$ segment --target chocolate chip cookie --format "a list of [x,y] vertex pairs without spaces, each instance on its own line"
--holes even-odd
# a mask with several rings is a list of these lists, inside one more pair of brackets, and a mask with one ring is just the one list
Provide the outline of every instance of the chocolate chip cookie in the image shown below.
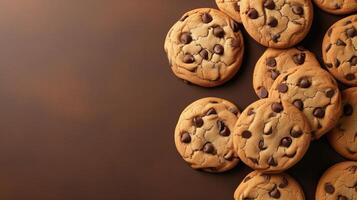
[[276,79],[271,88],[269,97],[280,98],[291,103],[300,110],[303,111],[311,125],[313,138],[318,139],[334,127],[339,119],[341,111],[341,99],[339,90],[336,82],[330,74],[321,68],[309,66],[289,69],[287,72],[282,74]]
[[278,99],[265,98],[255,102],[247,107],[239,118],[235,126],[233,138],[234,147],[240,158],[247,165],[254,169],[268,173],[277,173],[285,170],[291,167],[300,160],[308,149],[311,139],[310,126],[304,114],[291,104],[285,101],[281,101]]
[[239,160],[233,148],[233,134],[231,134],[232,130],[240,112],[234,104],[220,98],[208,97],[196,101],[189,105],[182,113],[178,121],[175,131],[175,143],[178,151],[183,158],[192,168],[205,170],[211,172],[222,172],[231,169],[237,164]]
[[328,134],[328,138],[331,145],[337,152],[346,158],[353,160],[357,160],[357,87],[353,87],[355,88],[350,88],[342,92],[342,99],[343,113],[336,127]]
[[319,181],[316,192],[315,196],[315,200],[357,200],[357,162],[347,161],[349,162],[343,162],[336,164],[327,170],[323,175]]
[[187,13],[172,27],[167,35],[165,42],[165,48],[172,70],[176,76],[189,82],[205,87],[213,87],[222,84],[232,78],[241,66],[244,48],[243,38],[239,26],[240,25],[222,12],[214,9],[204,8],[191,11]]
[[228,15],[236,21],[239,22],[241,22],[240,13],[240,0],[215,0],[217,5],[219,9]]
[[348,85],[357,86],[357,15],[352,15],[341,20],[332,25],[326,34],[323,41],[322,50],[324,62],[326,67],[336,79]]
[[293,200],[305,200],[305,196],[303,191],[300,185],[290,176],[284,173],[272,175],[266,174],[261,173],[257,171],[253,171],[245,177],[241,184],[239,185],[234,194],[234,200],[266,200],[270,199]]
[[313,8],[310,0],[287,0],[283,1],[279,0],[241,0],[241,19],[244,26],[247,31],[251,36],[251,37],[264,46],[276,48],[286,48],[294,46],[306,36],[310,29],[313,17]]
[[334,14],[349,14],[357,11],[357,1],[355,0],[314,0],[315,4],[320,8],[325,11]]
[[257,62],[255,66],[253,77],[253,83],[254,89],[256,93],[260,98],[264,98],[268,97],[269,91],[273,83],[281,73],[286,72],[288,69],[296,67],[301,67],[306,65],[320,67],[319,63],[315,57],[313,53],[301,47],[300,47],[283,50],[269,48],[266,50]]

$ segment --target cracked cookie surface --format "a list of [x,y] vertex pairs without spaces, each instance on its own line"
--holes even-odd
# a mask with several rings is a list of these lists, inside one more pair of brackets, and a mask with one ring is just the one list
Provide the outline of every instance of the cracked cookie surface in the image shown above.
[[342,92],[342,100],[343,112],[341,117],[337,125],[328,135],[328,139],[332,147],[340,154],[346,158],[353,160],[357,160],[357,87],[347,89]]
[[228,15],[233,19],[238,22],[241,22],[240,13],[240,0],[215,0],[216,3],[219,9]]
[[264,46],[276,48],[286,48],[294,46],[306,36],[310,29],[312,23],[313,15],[312,4],[310,0],[241,0],[241,19],[244,26],[247,31],[251,36],[251,37]]
[[314,0],[315,4],[320,8],[325,11],[334,14],[349,14],[357,11],[357,1],[355,0]]
[[166,37],[164,47],[168,57],[172,70],[177,77],[192,83],[205,87],[212,87],[223,84],[234,76],[241,66],[244,49],[243,37],[239,28],[239,24],[222,12],[214,9],[202,8],[188,12],[171,28]]
[[301,187],[296,180],[295,180],[289,175],[284,173],[271,175],[261,173],[257,171],[253,171],[245,177],[241,184],[237,188],[234,194],[234,200],[266,200],[270,199],[293,200],[304,200],[305,196],[303,191]]
[[308,66],[297,68],[293,68],[282,74],[276,79],[269,93],[269,97],[281,98],[291,103],[304,113],[310,123],[312,130],[312,135],[313,139],[318,139],[335,126],[340,116],[341,110],[341,96],[336,82],[330,74],[321,68]]
[[289,69],[296,67],[301,67],[307,65],[320,67],[319,63],[313,53],[301,47],[293,48],[282,50],[269,48],[264,52],[257,62],[255,66],[253,77],[253,85],[255,92],[260,98],[264,98],[268,97],[270,88],[279,75],[285,72]]
[[348,85],[357,86],[357,15],[352,15],[341,20],[332,25],[327,32],[324,38],[322,46],[322,53],[326,68],[330,71],[333,76],[340,81]]
[[347,161],[348,162],[343,162],[336,164],[327,170],[320,179],[317,188],[315,196],[316,200],[357,200],[357,162]]
[[234,147],[240,158],[247,165],[256,170],[268,173],[277,173],[285,170],[291,167],[299,161],[306,152],[309,146],[311,138],[310,130],[310,126],[306,118],[301,111],[288,102],[277,99],[266,98],[257,101],[247,107],[242,113],[235,125],[233,139]]
[[182,113],[178,121],[175,131],[175,142],[177,150],[186,162],[193,168],[211,172],[221,172],[226,171],[234,167],[238,163],[239,159],[234,151],[232,137],[232,133],[234,125],[240,113],[237,107],[233,104],[223,99],[211,97],[207,98],[199,99],[188,106]]

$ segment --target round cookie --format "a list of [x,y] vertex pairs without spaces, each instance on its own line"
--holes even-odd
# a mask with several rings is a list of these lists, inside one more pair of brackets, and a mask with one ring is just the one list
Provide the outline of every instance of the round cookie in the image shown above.
[[240,13],[240,0],[215,0],[216,3],[219,9],[228,15],[236,21],[239,22],[241,22]]
[[209,97],[207,98],[199,99],[188,106],[182,113],[178,121],[175,131],[175,142],[177,150],[183,158],[192,168],[199,169],[210,172],[221,172],[226,171],[232,168],[237,164],[239,160],[233,148],[233,135],[231,132],[240,113],[237,107],[233,104],[220,98]]
[[243,37],[239,28],[239,24],[222,12],[214,9],[206,8],[202,8],[188,12],[171,28],[166,37],[164,47],[168,57],[172,70],[176,76],[189,82],[205,87],[212,87],[220,85],[232,78],[241,66],[244,49]]
[[318,139],[334,127],[339,119],[341,111],[341,99],[339,90],[336,82],[330,74],[321,68],[310,66],[306,66],[302,67],[289,69],[286,73],[281,74],[274,82],[269,93],[269,97],[280,98],[289,102],[296,106],[299,110],[303,111],[311,125],[313,139]]
[[301,187],[296,180],[295,180],[290,176],[284,173],[271,175],[261,173],[257,171],[253,171],[245,177],[241,184],[237,188],[234,194],[234,200],[251,200],[255,199],[260,200],[276,199],[287,200],[305,200],[305,196],[303,191]]
[[283,50],[270,48],[267,49],[256,63],[253,76],[253,83],[254,89],[259,98],[264,98],[268,97],[269,91],[274,81],[280,74],[286,72],[288,69],[300,66],[310,65],[311,66],[320,66],[318,61],[313,53],[301,47],[297,47]]
[[347,161],[348,162],[343,162],[336,164],[327,170],[320,179],[317,188],[315,195],[315,200],[357,200],[357,162]]
[[357,11],[357,1],[355,0],[314,0],[315,4],[321,9],[329,13],[338,15],[343,14],[349,14]]
[[326,67],[336,79],[348,85],[357,86],[357,15],[352,15],[341,20],[332,25],[326,34],[323,40],[322,49],[323,58]]
[[313,18],[313,7],[310,0],[287,0],[283,1],[279,0],[241,0],[241,19],[245,28],[252,38],[264,46],[276,48],[287,48],[295,45],[305,38],[310,29]]
[[238,154],[239,158],[247,165],[253,169],[267,173],[277,173],[285,170],[291,167],[301,159],[308,149],[311,139],[310,126],[303,113],[291,104],[277,99],[266,98],[257,101],[247,107],[239,118],[235,126],[233,138],[234,148]]
[[347,89],[342,92],[342,99],[343,113],[337,125],[327,136],[331,146],[340,154],[346,158],[353,160],[357,160],[357,87]]

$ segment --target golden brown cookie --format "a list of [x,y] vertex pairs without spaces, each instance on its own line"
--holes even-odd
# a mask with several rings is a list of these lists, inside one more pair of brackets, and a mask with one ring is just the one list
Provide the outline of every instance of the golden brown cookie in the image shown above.
[[231,133],[240,112],[234,104],[219,98],[209,97],[207,98],[199,99],[188,106],[182,113],[178,121],[175,131],[175,142],[177,150],[185,161],[193,168],[211,172],[221,172],[226,171],[232,168],[237,164],[239,160],[233,148],[232,134]]
[[328,134],[328,138],[331,145],[337,152],[346,158],[353,160],[357,160],[357,87],[347,89],[342,92],[342,99],[343,113],[336,127]]
[[268,92],[273,84],[274,80],[276,80],[280,74],[285,72],[289,69],[296,67],[310,66],[314,66],[319,67],[319,63],[313,53],[307,50],[302,47],[295,47],[297,48],[284,49],[284,50],[269,48],[266,50],[257,62],[255,66],[253,77],[253,83],[254,89],[256,93],[260,98],[264,98],[268,97]]
[[310,29],[313,18],[313,8],[310,0],[287,0],[283,1],[279,0],[241,0],[241,19],[245,28],[252,38],[264,46],[276,48],[287,48],[295,45],[305,38]]
[[326,67],[336,79],[348,85],[357,86],[357,15],[352,15],[341,20],[332,25],[326,34],[323,41],[322,50],[324,62]]
[[314,0],[315,4],[321,9],[329,13],[338,15],[343,14],[350,14],[354,12],[357,12],[357,1],[355,0]]
[[309,123],[303,113],[291,104],[285,101],[281,101],[278,99],[265,98],[257,101],[250,105],[245,109],[235,125],[233,139],[234,147],[241,160],[250,167],[256,170],[268,173],[277,173],[285,170],[291,167],[299,161],[307,151],[311,140],[310,127]]
[[228,15],[236,21],[239,22],[241,22],[240,13],[240,0],[215,0],[215,1],[217,5],[220,10]]
[[240,67],[242,62],[244,49],[243,38],[239,28],[239,24],[222,12],[214,9],[206,8],[202,8],[188,12],[172,27],[167,35],[165,42],[165,48],[172,70],[176,76],[189,82],[205,87],[213,87],[224,83],[233,77]]
[[336,164],[327,170],[320,179],[317,188],[315,196],[315,200],[357,200],[357,162],[347,161],[349,162],[343,162]]

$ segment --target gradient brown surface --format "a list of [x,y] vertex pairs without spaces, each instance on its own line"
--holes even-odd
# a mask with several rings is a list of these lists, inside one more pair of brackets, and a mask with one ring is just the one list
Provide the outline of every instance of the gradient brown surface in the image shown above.
[[[99,0],[26,0],[1,0],[0,6],[0,200],[63,200],[192,199],[232,199],[235,188],[250,170],[241,163],[232,171],[221,174],[211,174],[192,170],[180,158],[174,146],[173,133],[179,114],[186,105],[201,97],[214,96],[225,98],[234,102],[242,109],[257,99],[253,91],[251,82],[254,65],[264,49],[245,34],[246,54],[242,69],[232,80],[223,86],[209,89],[186,85],[171,73],[163,48],[164,37],[172,24],[186,11],[200,7],[215,7],[213,0],[153,0],[149,1]],[[308,200],[312,200],[316,184],[323,171],[334,163],[343,160],[328,145],[325,138],[313,144],[304,159],[288,172],[303,185]],[[340,18],[326,14],[316,9],[313,29],[303,44],[321,57],[320,48],[323,34],[333,22]]]

